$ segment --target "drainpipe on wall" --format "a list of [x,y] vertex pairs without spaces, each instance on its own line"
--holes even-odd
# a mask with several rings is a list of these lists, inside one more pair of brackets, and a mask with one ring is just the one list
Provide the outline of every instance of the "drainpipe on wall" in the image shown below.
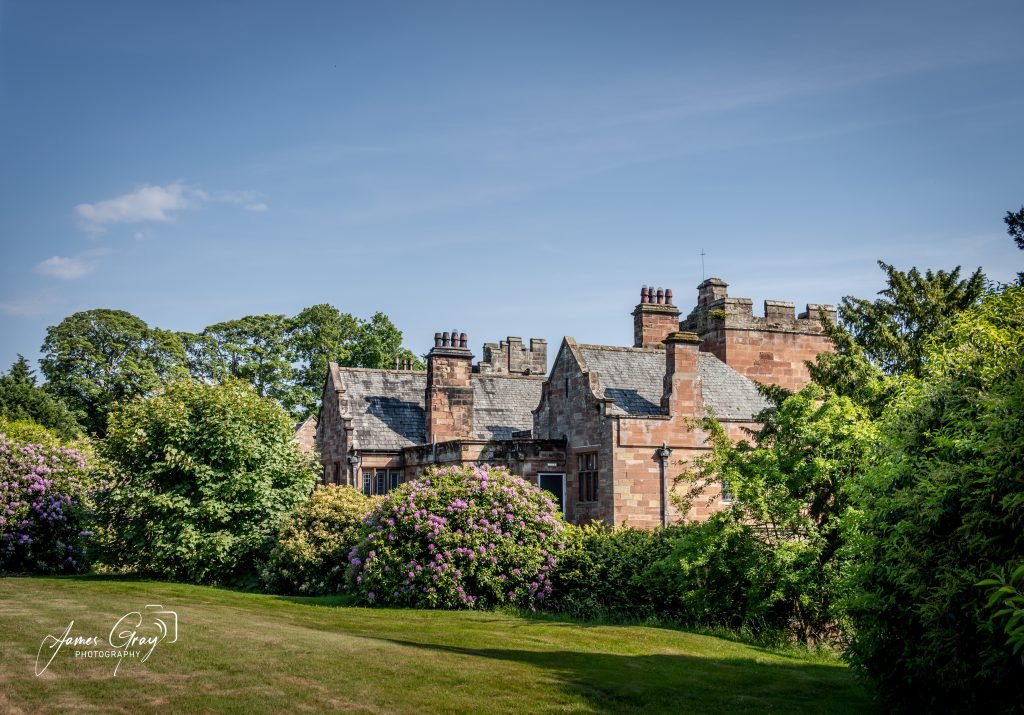
[[360,459],[357,453],[353,452],[353,454],[349,455],[347,459],[350,469],[349,486],[356,488],[357,475],[357,471]]
[[663,441],[663,445],[655,452],[660,459],[660,479],[661,483],[660,498],[661,518],[662,526],[667,528],[668,524],[668,494],[667,471],[667,462],[673,451]]

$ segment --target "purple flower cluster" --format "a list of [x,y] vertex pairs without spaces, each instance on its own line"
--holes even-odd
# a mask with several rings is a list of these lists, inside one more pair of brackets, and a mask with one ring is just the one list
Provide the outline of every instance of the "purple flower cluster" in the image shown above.
[[364,597],[366,601],[416,607],[475,608],[509,604],[532,608],[551,594],[550,578],[557,563],[555,555],[564,548],[563,524],[552,500],[533,484],[500,468],[485,465],[429,469],[420,480],[408,483],[385,498],[364,522],[363,539],[349,554],[348,580],[354,592]]
[[0,571],[19,571],[57,573],[78,572],[85,568],[82,544],[92,533],[81,528],[81,506],[74,496],[82,491],[78,476],[85,467],[84,457],[75,450],[32,444],[17,444],[0,432]]

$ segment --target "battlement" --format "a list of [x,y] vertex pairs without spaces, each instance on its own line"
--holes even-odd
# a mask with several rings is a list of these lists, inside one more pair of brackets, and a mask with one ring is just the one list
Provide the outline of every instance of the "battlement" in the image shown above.
[[700,349],[713,354],[730,366],[750,378],[764,383],[777,384],[790,389],[800,389],[809,379],[806,362],[815,358],[818,353],[833,349],[831,342],[825,334],[821,321],[823,315],[835,324],[837,315],[834,305],[808,304],[798,316],[793,302],[771,299],[763,301],[763,315],[754,315],[752,299],[728,296],[728,284],[720,278],[710,278],[699,284],[697,304],[680,324],[680,330],[696,333],[702,340]]
[[763,315],[753,315],[753,299],[728,296],[726,282],[717,278],[710,278],[699,285],[697,305],[681,323],[681,329],[701,334],[723,328],[775,332],[787,332],[811,335],[822,335],[821,315],[826,315],[833,324],[837,319],[836,307],[826,304],[807,304],[804,311],[796,315],[794,303],[790,301],[768,299],[763,302]]
[[515,336],[509,336],[499,343],[484,343],[482,360],[473,367],[473,371],[481,374],[504,375],[544,375],[547,371],[547,341],[543,339],[531,338],[528,347],[524,346],[522,338]]

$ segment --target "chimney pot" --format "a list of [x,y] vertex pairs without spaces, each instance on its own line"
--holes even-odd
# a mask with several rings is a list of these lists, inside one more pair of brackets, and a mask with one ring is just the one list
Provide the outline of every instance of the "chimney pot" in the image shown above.
[[663,304],[664,300],[664,293],[663,289],[659,287],[657,290],[656,299],[657,297],[657,304]]
[[468,348],[468,337],[466,333],[462,332],[459,338],[459,347],[463,349]]
[[646,285],[641,288],[641,301],[640,299],[641,304],[645,304],[649,302],[649,290]]
[[435,341],[435,346],[433,347],[442,347],[442,335],[440,332],[436,332],[434,337]]
[[446,331],[442,333],[442,347],[450,347],[450,334]]
[[670,289],[666,289],[665,294],[665,303],[668,305],[672,305],[672,290]]

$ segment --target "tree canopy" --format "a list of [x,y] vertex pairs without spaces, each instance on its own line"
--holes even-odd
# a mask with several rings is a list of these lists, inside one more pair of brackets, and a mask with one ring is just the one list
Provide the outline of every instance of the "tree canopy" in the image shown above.
[[[1013,239],[1020,250],[1024,250],[1024,205],[1018,212],[1010,212],[1009,210],[1004,218],[1004,222],[1007,227],[1007,232]],[[1024,286],[1024,272],[1018,272],[1018,283]]]
[[[230,377],[246,381],[261,395],[275,399],[298,419],[316,411],[329,361],[350,367],[392,368],[397,360],[410,359],[418,370],[423,368],[412,352],[402,346],[402,334],[385,314],[378,312],[368,320],[359,319],[328,304],[318,304],[290,317],[283,315],[252,315],[211,325],[197,333],[167,331],[148,326],[142,319],[124,311],[99,309],[75,313],[49,329],[42,347],[41,367],[46,378],[45,391],[27,384],[23,367],[18,367],[14,378],[0,385],[0,411],[7,402],[32,400],[38,415],[57,408],[43,403],[46,393],[62,399],[86,430],[103,437],[108,414],[115,404],[152,393],[161,383],[187,376],[214,384]],[[21,397],[3,397],[14,389]],[[45,419],[58,420],[56,412]],[[10,416],[32,416],[19,412]]]
[[965,279],[960,279],[960,266],[948,272],[927,270],[922,274],[916,267],[904,272],[880,260],[879,265],[885,273],[887,286],[878,293],[881,297],[873,301],[848,296],[843,298],[839,312],[842,322],[868,359],[886,373],[920,375],[923,367],[926,341],[951,315],[976,305],[985,288],[985,278],[980,268]]
[[174,333],[150,327],[138,317],[121,310],[95,309],[72,314],[56,326],[48,328],[40,363],[50,391],[66,400],[69,406],[83,415],[82,422],[86,430],[102,436],[106,433],[106,417],[114,404],[154,390],[161,382],[183,374],[184,353],[181,339]]
[[[848,609],[855,626],[848,657],[878,684],[889,708],[911,712],[960,710],[964,712],[1009,712],[1020,705],[1022,661],[1005,637],[1005,619],[980,583],[991,575],[1012,573],[1024,564],[1024,359],[1024,288],[1016,287],[987,297],[981,305],[960,315],[928,346],[921,379],[905,378],[879,425],[879,438],[873,463],[858,481],[849,533],[857,562]],[[1015,617],[1018,624],[1024,616],[1018,604]]]
[[6,374],[0,376],[0,416],[12,420],[31,420],[53,431],[60,437],[67,440],[77,437],[81,432],[81,428],[76,417],[62,400],[36,384],[36,377],[27,359],[19,354],[16,360]]

